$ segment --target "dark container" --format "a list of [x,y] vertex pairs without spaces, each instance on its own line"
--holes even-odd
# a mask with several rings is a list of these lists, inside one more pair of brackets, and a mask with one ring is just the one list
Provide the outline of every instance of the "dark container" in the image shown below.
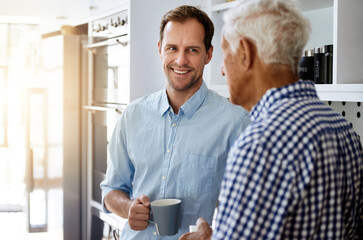
[[314,81],[314,51],[313,49],[309,49],[304,51],[299,64],[299,78],[303,80],[307,80]]
[[314,82],[317,84],[324,84],[325,80],[325,59],[324,48],[315,48],[314,51]]
[[324,48],[324,57],[325,65],[324,72],[325,76],[324,81],[325,84],[332,84],[333,66],[333,45],[325,45]]

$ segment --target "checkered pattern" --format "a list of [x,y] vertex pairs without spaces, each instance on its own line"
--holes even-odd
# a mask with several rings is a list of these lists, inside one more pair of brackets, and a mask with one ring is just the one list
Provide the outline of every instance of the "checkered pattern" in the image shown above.
[[363,197],[363,160],[362,147],[358,138],[347,121],[328,107],[318,99],[313,82],[300,81],[277,89],[270,89],[250,113],[252,122],[235,143],[229,154],[226,170],[222,184],[219,209],[213,239],[363,239],[357,232],[363,229],[362,219]]

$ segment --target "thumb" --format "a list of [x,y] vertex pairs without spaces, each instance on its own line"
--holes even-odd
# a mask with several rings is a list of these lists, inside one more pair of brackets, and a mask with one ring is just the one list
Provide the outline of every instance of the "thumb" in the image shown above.
[[207,221],[203,218],[198,218],[196,225],[197,223],[197,231],[201,230],[207,235],[205,236],[211,237],[212,235],[212,230],[210,226]]
[[143,195],[143,194],[139,196],[139,199],[142,204],[146,207],[149,207],[150,206],[150,202],[149,198],[145,195]]

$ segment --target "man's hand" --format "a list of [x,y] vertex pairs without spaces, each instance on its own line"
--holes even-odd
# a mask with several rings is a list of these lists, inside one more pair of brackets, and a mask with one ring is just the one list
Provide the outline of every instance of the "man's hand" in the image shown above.
[[148,221],[149,217],[150,209],[149,210],[150,205],[150,201],[148,197],[142,194],[137,199],[133,200],[129,207],[128,216],[128,222],[130,226],[130,228],[137,231],[144,230],[146,229],[149,223]]
[[197,230],[196,232],[188,233],[183,234],[179,239],[180,240],[210,240],[212,235],[212,230],[207,222],[203,218],[199,218],[197,221]]

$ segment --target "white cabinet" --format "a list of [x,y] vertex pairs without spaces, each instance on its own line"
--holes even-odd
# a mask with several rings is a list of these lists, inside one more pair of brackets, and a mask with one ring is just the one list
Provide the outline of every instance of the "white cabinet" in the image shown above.
[[122,0],[88,0],[90,5],[89,6],[90,11],[92,16],[96,16],[104,14],[107,14],[107,12],[112,11],[112,10],[125,4],[127,4],[128,1]]
[[[328,84],[316,85],[319,97],[323,100],[342,101],[350,101],[359,102],[363,100],[363,68],[361,64],[363,53],[362,43],[363,37],[363,17],[360,10],[363,9],[363,1],[359,0],[300,0],[299,4],[305,15],[310,20],[312,28],[312,35],[306,47],[307,49],[330,44],[334,44],[333,69],[333,84]],[[220,42],[221,30],[223,26],[223,15],[225,11],[237,5],[238,1],[229,2],[226,0],[209,0],[209,7],[208,11],[215,25],[215,36],[213,41],[214,49],[214,55],[212,60],[206,71],[206,81],[209,87],[227,97],[229,96],[228,88],[225,79],[220,73],[220,68],[222,64],[222,53],[220,47]]]

